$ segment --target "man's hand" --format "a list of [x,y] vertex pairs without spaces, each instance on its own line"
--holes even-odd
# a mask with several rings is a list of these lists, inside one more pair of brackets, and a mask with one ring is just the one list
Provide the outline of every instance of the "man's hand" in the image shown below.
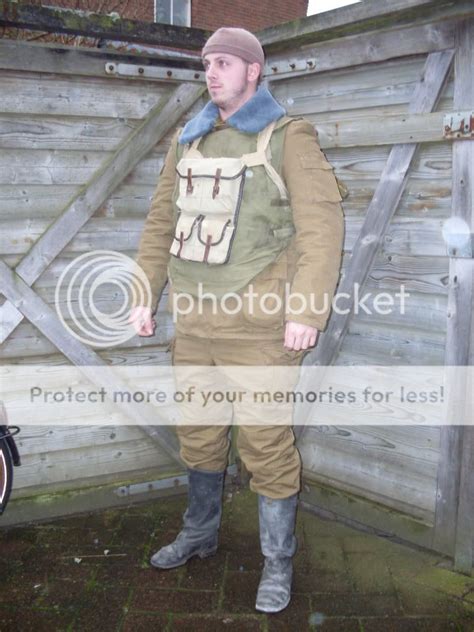
[[156,321],[152,317],[152,311],[150,307],[138,306],[133,308],[132,307],[129,323],[132,324],[136,332],[140,336],[152,336],[156,327]]
[[287,321],[285,331],[284,347],[290,350],[298,351],[301,350],[305,350],[315,345],[319,333],[317,329],[311,326],[291,321]]

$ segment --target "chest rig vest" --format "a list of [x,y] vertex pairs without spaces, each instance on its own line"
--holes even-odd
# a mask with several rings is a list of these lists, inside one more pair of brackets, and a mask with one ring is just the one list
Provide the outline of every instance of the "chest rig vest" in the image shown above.
[[285,127],[293,119],[283,117],[268,126],[256,136],[247,134],[230,127],[217,130],[196,140],[183,151],[178,145],[177,179],[173,198],[175,218],[175,230],[168,271],[174,290],[196,295],[199,283],[203,292],[208,292],[218,297],[228,292],[238,291],[275,259],[288,244],[295,230],[287,191],[282,179],[274,165],[280,168],[282,156]]

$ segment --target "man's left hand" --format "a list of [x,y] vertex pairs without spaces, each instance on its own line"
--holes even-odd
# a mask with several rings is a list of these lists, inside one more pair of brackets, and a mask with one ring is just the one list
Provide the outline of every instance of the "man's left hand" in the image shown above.
[[316,343],[319,331],[314,327],[291,321],[287,321],[285,331],[284,345],[286,349],[295,351],[304,350],[313,347]]

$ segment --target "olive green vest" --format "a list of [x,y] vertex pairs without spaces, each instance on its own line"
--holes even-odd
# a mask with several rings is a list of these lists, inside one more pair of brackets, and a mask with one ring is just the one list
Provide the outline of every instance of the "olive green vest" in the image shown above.
[[[217,265],[200,261],[189,261],[171,255],[168,270],[168,274],[174,291],[197,295],[201,283],[201,291],[219,297],[229,292],[236,292],[246,286],[256,275],[273,262],[288,244],[295,231],[289,199],[282,194],[272,178],[268,174],[264,166],[260,164],[246,167],[241,203],[229,258],[225,263]],[[229,127],[221,127],[200,139],[199,151],[204,158],[230,157],[237,158],[256,151],[258,134],[248,134]],[[294,119],[284,116],[277,122],[271,136],[267,152],[267,157],[273,168],[280,174],[286,125]],[[179,178],[178,176],[173,197],[175,227],[180,209],[176,205],[179,193]],[[177,155],[177,164],[185,151],[184,146],[178,144]]]

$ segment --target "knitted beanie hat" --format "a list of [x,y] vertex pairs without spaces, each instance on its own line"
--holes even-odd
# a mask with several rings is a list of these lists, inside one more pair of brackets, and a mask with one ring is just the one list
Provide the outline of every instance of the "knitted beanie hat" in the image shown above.
[[202,51],[202,57],[209,53],[227,53],[235,55],[250,63],[259,63],[262,71],[264,66],[264,51],[258,39],[251,33],[245,29],[239,28],[222,27],[217,30],[207,41]]

